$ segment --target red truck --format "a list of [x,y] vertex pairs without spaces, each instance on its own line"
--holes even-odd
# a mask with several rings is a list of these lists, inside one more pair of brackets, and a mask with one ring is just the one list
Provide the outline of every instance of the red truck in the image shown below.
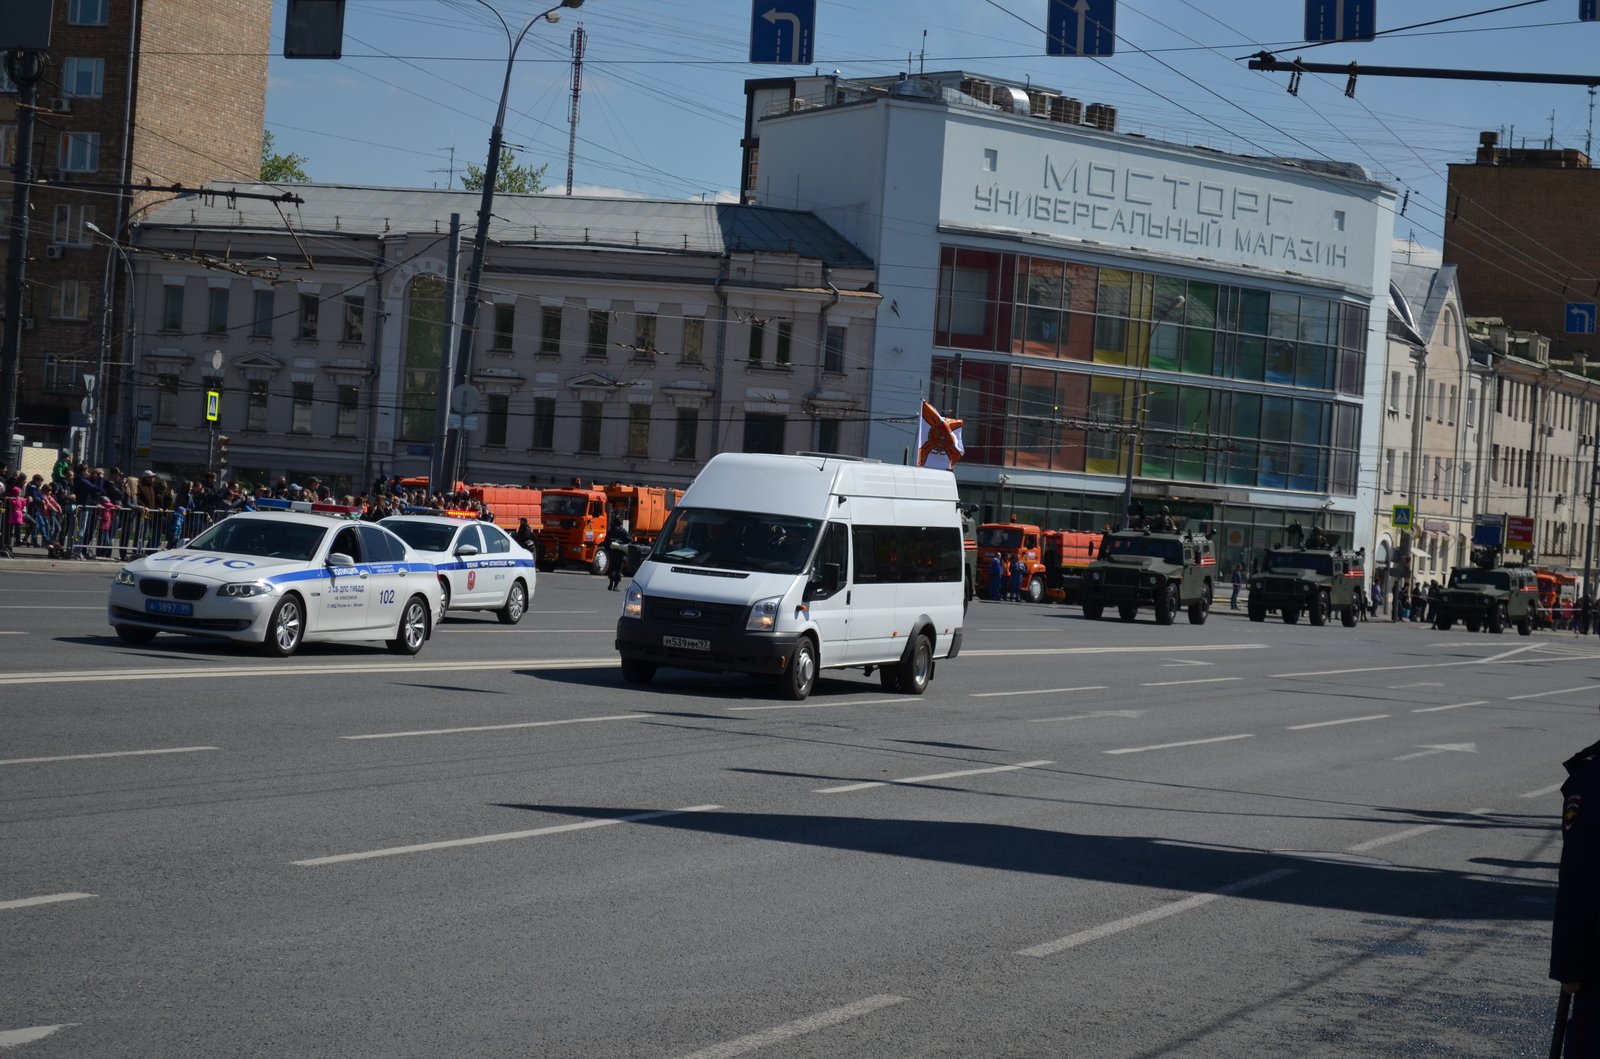
[[609,486],[573,487],[543,490],[542,512],[543,528],[538,534],[540,550],[538,569],[548,572],[560,564],[584,565],[595,575],[607,575],[612,560],[605,546],[612,529],[625,524],[636,546],[652,544],[683,492],[679,490],[615,483]]

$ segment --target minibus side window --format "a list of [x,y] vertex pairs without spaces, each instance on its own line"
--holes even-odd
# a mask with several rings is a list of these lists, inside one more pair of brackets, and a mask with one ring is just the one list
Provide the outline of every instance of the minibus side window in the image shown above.
[[831,522],[827,526],[812,569],[811,581],[819,587],[808,593],[808,598],[825,599],[832,595],[821,588],[824,568],[829,564],[837,564],[839,568],[839,590],[849,585],[850,561],[850,537],[848,524]]

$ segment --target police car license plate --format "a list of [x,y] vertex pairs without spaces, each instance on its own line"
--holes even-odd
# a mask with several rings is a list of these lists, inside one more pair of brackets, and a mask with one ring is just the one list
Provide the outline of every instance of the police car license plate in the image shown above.
[[145,606],[146,612],[179,616],[193,616],[193,604],[155,600],[147,600]]
[[711,645],[709,640],[692,639],[668,636],[663,636],[662,643],[663,647],[710,652]]

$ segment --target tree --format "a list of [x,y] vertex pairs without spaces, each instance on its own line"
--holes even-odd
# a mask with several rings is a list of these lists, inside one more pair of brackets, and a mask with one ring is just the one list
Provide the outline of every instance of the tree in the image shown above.
[[[496,175],[495,188],[496,193],[537,194],[545,189],[544,176],[548,168],[548,164],[535,169],[530,165],[520,166],[515,163],[516,155],[508,148],[502,147],[500,160]],[[485,169],[469,161],[466,165],[466,175],[462,178],[464,190],[482,192],[485,180]]]
[[265,130],[263,138],[260,178],[263,183],[307,183],[312,180],[302,167],[308,158],[295,153],[279,154],[274,151],[274,134],[269,130]]

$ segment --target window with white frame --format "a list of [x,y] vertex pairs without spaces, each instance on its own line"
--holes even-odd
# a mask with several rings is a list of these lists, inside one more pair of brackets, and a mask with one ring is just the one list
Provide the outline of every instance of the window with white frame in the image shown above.
[[343,310],[342,341],[346,343],[361,344],[364,340],[365,298],[361,295],[345,295],[343,299]]
[[1393,370],[1390,374],[1390,382],[1388,390],[1387,409],[1391,411],[1399,411],[1401,373]]
[[1392,493],[1394,488],[1394,476],[1396,457],[1396,449],[1386,449],[1385,460],[1384,489],[1385,493]]
[[68,25],[106,25],[108,21],[109,0],[68,0]]
[[1466,410],[1466,425],[1470,428],[1475,426],[1476,420],[1476,415],[1477,389],[1469,387],[1467,391]]
[[97,171],[99,167],[100,134],[85,132],[66,132],[61,134],[59,145],[59,168],[65,172],[75,172],[92,173]]
[[161,329],[165,331],[183,331],[184,287],[180,284],[169,284],[164,286],[164,297]]
[[44,389],[52,391],[79,391],[83,389],[83,376],[86,366],[84,361],[75,357],[54,353],[44,355]]
[[156,418],[157,425],[176,425],[180,390],[180,376],[175,373],[163,373],[158,375]]
[[263,379],[250,379],[248,383],[246,429],[253,431],[266,431],[268,422],[268,382]]
[[91,298],[87,283],[77,280],[62,280],[49,286],[49,305],[48,314],[52,319],[69,320],[88,320]]
[[52,242],[57,244],[79,246],[92,245],[91,232],[85,228],[85,224],[94,224],[96,216],[95,205],[74,205],[58,204],[55,208],[52,235]]
[[1456,413],[1458,398],[1458,388],[1455,384],[1449,387],[1449,398],[1446,410],[1448,418],[1448,425],[1454,425],[1456,420]]
[[292,419],[291,432],[298,434],[310,434],[312,430],[312,419],[314,404],[313,384],[309,382],[293,382],[292,387]]
[[100,98],[103,93],[105,66],[104,59],[98,58],[70,57],[64,60],[63,68],[62,87],[63,95],[69,98]]

